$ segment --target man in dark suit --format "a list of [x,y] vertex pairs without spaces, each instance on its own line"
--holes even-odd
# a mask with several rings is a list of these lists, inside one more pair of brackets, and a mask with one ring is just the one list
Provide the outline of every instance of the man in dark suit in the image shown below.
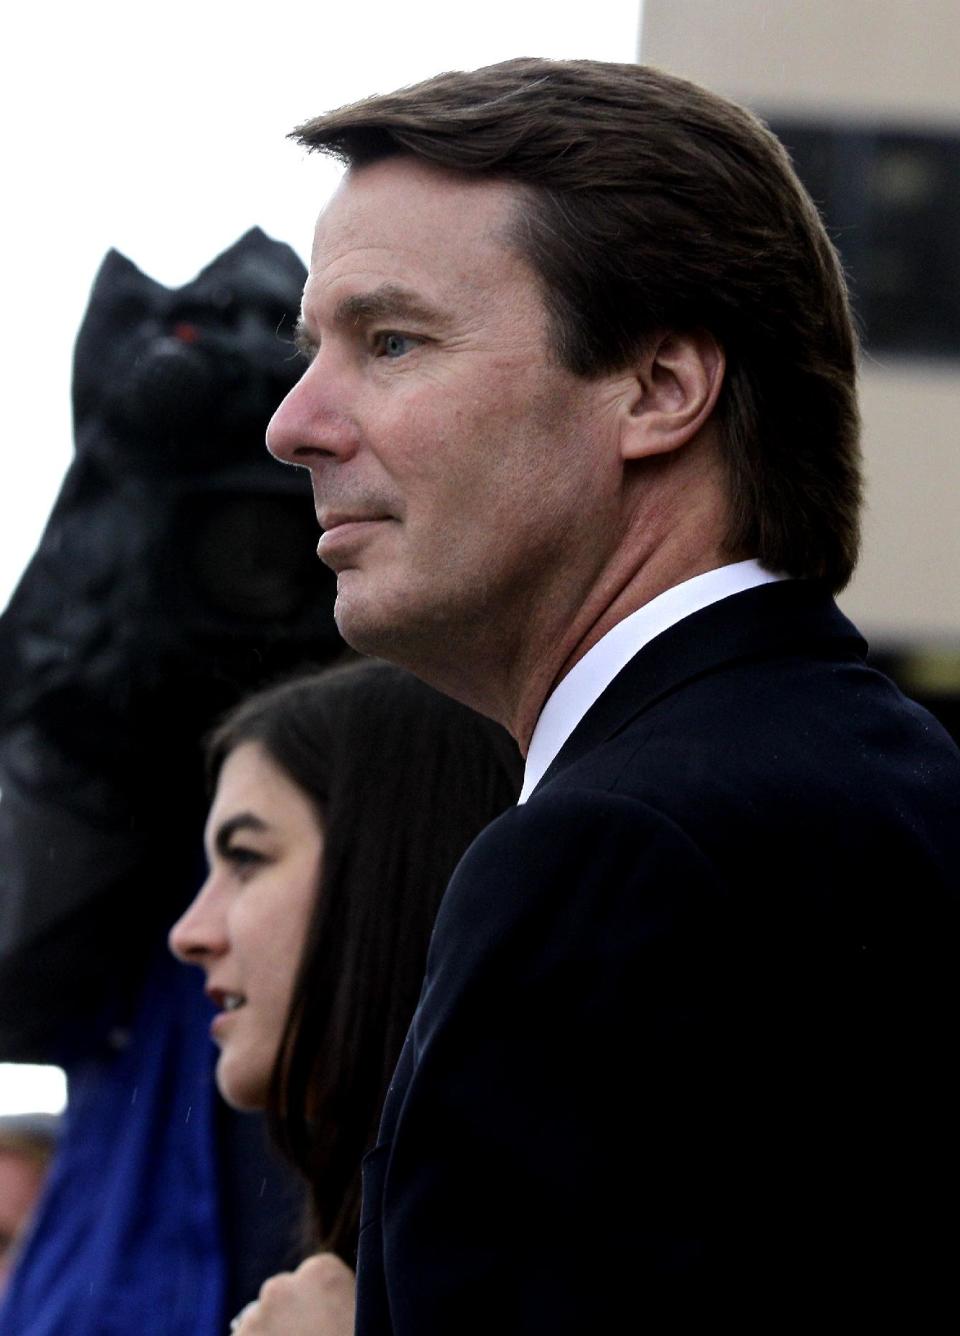
[[853,331],[839,262],[779,143],[747,112],[699,88],[644,67],[520,60],[468,74],[451,74],[323,116],[300,129],[301,141],[347,162],[345,182],[318,221],[300,331],[309,366],[270,424],[270,450],[312,472],[324,561],[337,572],[339,629],[360,650],[392,658],[511,728],[528,757],[524,798],[468,851],[441,906],[422,997],[365,1172],[356,1329],[364,1336],[496,1336],[701,1328],[706,1321],[774,1331],[863,1321],[868,1311],[950,1302],[958,1239],[956,1047],[960,754],[934,721],[864,663],[865,643],[832,602],[856,562],[860,489]]

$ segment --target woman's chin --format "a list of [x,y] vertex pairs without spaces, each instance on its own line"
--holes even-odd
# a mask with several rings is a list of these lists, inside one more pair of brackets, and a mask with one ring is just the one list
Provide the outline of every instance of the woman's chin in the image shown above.
[[226,1104],[237,1111],[250,1112],[262,1111],[266,1107],[268,1086],[268,1077],[239,1070],[230,1061],[226,1054],[221,1054],[216,1071],[216,1084],[220,1094]]

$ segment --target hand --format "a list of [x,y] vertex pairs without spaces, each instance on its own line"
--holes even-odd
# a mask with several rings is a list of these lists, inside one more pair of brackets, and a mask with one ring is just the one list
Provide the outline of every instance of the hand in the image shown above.
[[353,1271],[334,1254],[324,1253],[309,1257],[292,1273],[282,1273],[268,1279],[261,1288],[258,1300],[246,1307],[236,1320],[231,1329],[235,1336],[354,1336],[355,1280]]

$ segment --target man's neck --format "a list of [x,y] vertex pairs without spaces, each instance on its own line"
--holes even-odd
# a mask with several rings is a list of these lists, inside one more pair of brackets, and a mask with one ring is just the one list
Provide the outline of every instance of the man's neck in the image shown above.
[[634,577],[617,589],[599,586],[567,628],[565,634],[559,635],[550,652],[545,652],[530,667],[524,689],[518,695],[515,715],[507,726],[525,755],[537,720],[545,702],[557,686],[584,657],[610,630],[666,591],[706,572],[728,564],[731,559],[717,547],[703,553],[695,560],[681,558],[670,560],[670,554],[662,550],[635,572]]
[[718,601],[753,588],[786,578],[767,570],[757,560],[743,560],[716,568],[671,587],[616,625],[580,659],[551,692],[539,715],[529,744],[521,802],[525,800],[541,780],[568,737],[618,674],[646,645],[682,620]]

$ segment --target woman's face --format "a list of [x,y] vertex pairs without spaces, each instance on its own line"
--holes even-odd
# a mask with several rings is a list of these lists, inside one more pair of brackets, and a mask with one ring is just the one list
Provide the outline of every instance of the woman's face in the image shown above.
[[204,837],[210,874],[192,903],[170,932],[170,948],[182,961],[199,965],[207,972],[207,992],[218,1008],[210,1032],[221,1050],[215,1079],[224,1098],[237,1109],[263,1108],[320,875],[323,834],[315,810],[304,793],[256,742],[246,742],[230,753],[222,766]]

